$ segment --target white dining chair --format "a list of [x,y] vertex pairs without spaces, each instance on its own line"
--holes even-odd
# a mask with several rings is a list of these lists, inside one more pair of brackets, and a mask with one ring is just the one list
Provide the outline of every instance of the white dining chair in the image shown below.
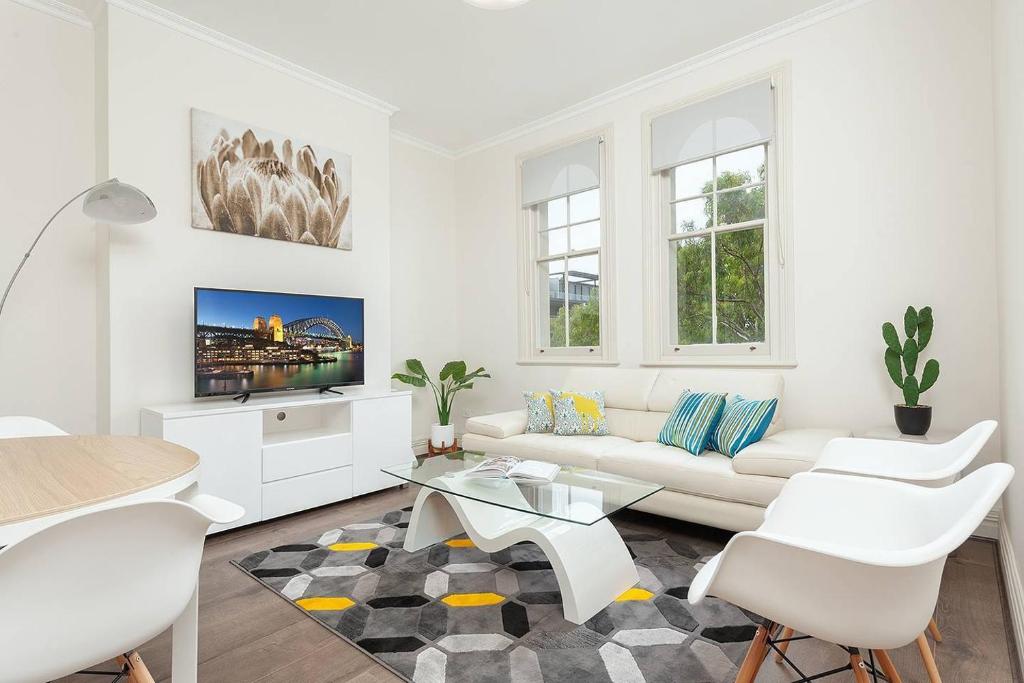
[[[740,683],[752,682],[769,650],[778,648],[783,623],[801,633],[848,649],[849,665],[859,683],[870,680],[860,651],[870,650],[891,682],[900,680],[887,651],[915,641],[927,625],[935,607],[946,557],[969,537],[1007,487],[1015,470],[1006,463],[989,464],[945,488],[928,488],[889,480],[820,473],[800,473],[789,480],[759,529],[734,535],[725,548],[701,569],[689,588],[689,602],[698,604],[711,594],[764,617],[766,622],[758,628],[736,680]],[[932,679],[939,674],[929,651],[926,660]],[[805,675],[787,659],[800,676]]]
[[61,436],[68,434],[55,425],[39,418],[27,416],[0,416],[0,438],[14,438],[40,436]]
[[892,479],[927,486],[944,486],[950,483],[970,465],[999,425],[995,420],[983,420],[949,441],[937,444],[858,438],[837,438],[828,442],[811,471],[828,472]]
[[[811,471],[885,478],[925,486],[945,486],[954,481],[971,464],[999,425],[996,420],[984,420],[972,426],[953,439],[940,444],[926,444],[900,441],[857,438],[837,438],[829,442]],[[933,617],[929,622],[927,631],[937,643],[942,641],[942,634]],[[923,635],[918,642],[919,649],[930,648]],[[786,639],[794,634],[788,627],[783,630],[782,638]],[[786,649],[784,644],[775,661],[781,661]]]
[[116,657],[132,683],[153,680],[134,649],[173,625],[172,681],[196,681],[198,577],[206,533],[211,523],[226,523],[236,520],[245,512],[236,504],[202,493],[187,501],[157,500],[121,505],[83,514],[49,526],[0,550],[0,683],[36,683],[62,677]]

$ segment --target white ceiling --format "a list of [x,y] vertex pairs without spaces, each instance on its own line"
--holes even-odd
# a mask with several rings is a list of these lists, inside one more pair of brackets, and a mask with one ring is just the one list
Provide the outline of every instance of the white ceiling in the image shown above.
[[828,3],[824,0],[538,0],[504,11],[482,10],[456,0],[152,0],[156,5],[400,107],[393,121],[393,128],[449,150],[460,150],[666,67]]

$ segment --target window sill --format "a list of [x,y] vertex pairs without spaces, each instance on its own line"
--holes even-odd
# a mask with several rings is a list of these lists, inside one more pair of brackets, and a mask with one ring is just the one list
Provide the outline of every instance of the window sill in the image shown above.
[[618,366],[619,362],[616,360],[565,356],[561,357],[551,356],[553,357],[541,359],[520,359],[516,361],[517,365],[528,366],[534,365],[541,366]]
[[640,362],[640,367],[720,367],[743,368],[796,368],[798,364],[795,360],[779,360],[767,358],[738,358],[706,357],[700,358],[691,356],[684,358],[664,358],[657,360]]

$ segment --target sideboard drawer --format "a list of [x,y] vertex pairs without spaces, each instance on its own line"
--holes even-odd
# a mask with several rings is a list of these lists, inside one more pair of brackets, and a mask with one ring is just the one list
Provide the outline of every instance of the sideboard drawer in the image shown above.
[[266,483],[350,465],[352,464],[352,437],[350,433],[335,433],[279,442],[265,441],[262,451],[262,481]]
[[265,520],[346,499],[352,497],[352,467],[348,466],[268,483],[262,486],[262,518]]

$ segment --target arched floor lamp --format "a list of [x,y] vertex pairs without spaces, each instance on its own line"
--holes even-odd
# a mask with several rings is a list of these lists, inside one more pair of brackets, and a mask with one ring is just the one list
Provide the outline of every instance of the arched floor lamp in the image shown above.
[[121,182],[116,178],[112,178],[84,190],[72,198],[58,209],[44,225],[32,243],[14,272],[0,300],[0,315],[15,281],[43,235],[57,216],[76,200],[85,195],[82,210],[85,215],[98,221],[119,224],[136,224],[148,222],[157,215],[156,207],[146,194],[134,186]]

